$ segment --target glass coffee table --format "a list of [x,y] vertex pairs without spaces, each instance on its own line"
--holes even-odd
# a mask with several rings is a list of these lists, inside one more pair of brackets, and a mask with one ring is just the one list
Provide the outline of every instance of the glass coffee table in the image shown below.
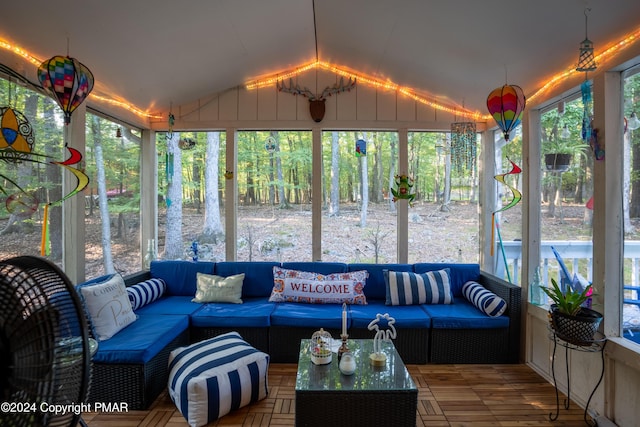
[[331,426],[416,426],[417,399],[418,391],[402,360],[391,342],[382,342],[382,351],[387,357],[385,366],[375,367],[371,365],[369,356],[373,351],[373,340],[359,339],[349,339],[347,344],[356,361],[356,369],[353,375],[344,375],[339,371],[337,354],[334,352],[332,362],[325,365],[316,365],[311,362],[308,344],[309,340],[301,340],[295,391],[295,412],[296,426]]

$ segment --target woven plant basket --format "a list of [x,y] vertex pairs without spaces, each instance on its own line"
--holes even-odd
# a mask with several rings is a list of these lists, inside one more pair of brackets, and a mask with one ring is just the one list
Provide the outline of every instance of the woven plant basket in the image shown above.
[[590,345],[593,343],[595,334],[603,318],[602,314],[594,310],[585,307],[581,308],[577,315],[572,316],[559,312],[553,304],[552,306],[549,315],[552,328],[558,337],[569,343],[580,346]]

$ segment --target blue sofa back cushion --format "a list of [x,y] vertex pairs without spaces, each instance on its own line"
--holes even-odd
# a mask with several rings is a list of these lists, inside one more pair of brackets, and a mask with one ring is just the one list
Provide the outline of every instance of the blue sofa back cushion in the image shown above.
[[[440,270],[446,268],[450,269],[451,290],[454,297],[462,297],[462,286],[468,281],[478,281],[480,274],[480,268],[479,264],[440,263],[417,263],[413,265],[415,273],[424,273],[428,271]],[[394,270],[390,266],[388,270]]]
[[[242,290],[242,298],[270,297],[274,282],[273,277],[273,266],[280,266],[280,263],[274,262],[246,262],[238,261],[236,262],[219,262],[215,264],[215,270],[213,274],[224,277],[244,273],[245,275]],[[195,291],[195,277],[194,279],[194,293]]]
[[370,299],[377,300],[386,300],[386,283],[384,277],[383,270],[386,270],[402,272],[407,271],[411,272],[415,270],[412,264],[379,264],[353,263],[348,265],[348,271],[354,271],[365,270],[369,272],[364,292],[368,302]]
[[194,297],[196,292],[196,277],[198,272],[208,274],[213,274],[214,266],[214,262],[193,262],[177,260],[163,260],[161,261],[152,261],[150,267],[150,273],[152,278],[162,278],[165,282],[167,286],[166,295],[183,296],[189,296]]
[[282,268],[293,270],[304,271],[327,275],[333,273],[343,273],[348,271],[346,263],[332,262],[315,262],[311,261],[309,262],[286,262],[282,263]]

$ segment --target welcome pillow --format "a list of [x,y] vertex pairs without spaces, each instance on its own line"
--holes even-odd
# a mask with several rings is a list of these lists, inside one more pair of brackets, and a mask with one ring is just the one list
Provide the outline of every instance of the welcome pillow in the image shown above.
[[343,303],[363,305],[367,304],[364,289],[368,272],[364,270],[352,272],[325,274],[286,269],[273,266],[274,284],[269,301],[274,302],[330,303]]
[[427,304],[451,304],[453,301],[453,295],[451,289],[451,282],[448,268],[436,271],[430,271],[425,273],[403,272],[399,272],[383,270],[386,288],[386,305],[404,305]]
[[120,274],[114,274],[104,282],[94,283],[84,286],[79,287],[80,294],[89,313],[96,337],[100,341],[106,340],[110,338],[125,327],[134,322],[137,318],[133,311],[123,279]]

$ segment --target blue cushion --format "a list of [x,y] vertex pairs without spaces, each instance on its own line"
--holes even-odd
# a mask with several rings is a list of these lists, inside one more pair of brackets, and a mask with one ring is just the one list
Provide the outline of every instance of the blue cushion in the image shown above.
[[502,315],[507,308],[506,303],[503,299],[486,289],[480,284],[473,281],[469,281],[463,285],[462,291],[465,298],[486,315],[494,317]]
[[367,283],[364,289],[364,293],[369,303],[371,299],[376,300],[386,300],[386,287],[383,270],[404,271],[414,271],[412,264],[378,264],[356,263],[348,264],[348,271],[353,271],[366,270],[370,273],[367,279]]
[[[480,268],[479,264],[439,263],[417,263],[413,265],[415,273],[423,273],[429,271],[439,270],[445,268],[450,268],[451,289],[454,297],[458,297],[462,296],[462,287],[467,281],[472,280],[478,281],[480,276]],[[389,270],[394,270],[390,266]]]
[[[431,325],[431,320],[428,314],[424,311],[420,305],[408,306],[387,306],[384,301],[374,301],[365,306],[350,306],[349,319],[351,319],[351,325],[355,328],[362,328],[366,329],[370,322],[374,319],[378,313],[383,314],[387,313],[396,320],[395,328],[429,328]],[[384,330],[384,325],[380,324],[380,330]],[[370,338],[373,338],[374,333],[373,331]]]
[[386,283],[386,305],[393,305],[436,304],[450,304],[453,299],[450,285],[449,268],[433,271],[419,274],[411,272],[398,272],[385,270],[383,271]]
[[341,273],[347,272],[347,263],[331,262],[316,262],[310,261],[308,262],[286,262],[282,263],[282,268],[293,270],[305,271],[310,272],[322,274]]
[[192,302],[192,296],[164,296],[150,304],[147,305],[141,308],[136,311],[137,314],[159,314],[182,315],[190,315],[201,309],[203,305],[199,303]]
[[271,316],[271,325],[276,326],[305,327],[309,327],[329,329],[341,329],[342,325],[342,305],[336,304],[308,304],[288,303],[277,303]]
[[166,292],[166,284],[162,278],[153,278],[126,288],[132,307],[134,311],[160,298]]
[[476,308],[475,306],[462,297],[454,298],[454,303],[447,305],[421,305],[422,309],[432,318],[432,328],[439,329],[474,329],[497,328],[509,328],[509,319],[507,316],[491,317],[487,316]]
[[226,277],[242,273],[245,273],[242,290],[242,299],[246,298],[269,297],[273,287],[273,267],[281,265],[276,262],[219,262],[215,264],[215,270],[213,274],[224,277]]
[[275,307],[274,303],[269,302],[264,298],[250,298],[244,300],[243,304],[217,303],[207,303],[199,310],[191,316],[191,322],[193,327],[268,327],[270,324],[270,316]]
[[193,298],[196,292],[196,276],[198,272],[208,274],[213,274],[214,262],[195,262],[175,260],[162,261],[152,261],[150,267],[150,273],[152,278],[162,278],[166,282],[168,295],[189,296]]
[[93,358],[94,362],[117,364],[143,364],[148,362],[178,336],[188,330],[189,324],[189,316],[181,315],[147,315],[143,314],[138,316],[138,320],[121,331],[108,340],[99,342],[98,350]]

